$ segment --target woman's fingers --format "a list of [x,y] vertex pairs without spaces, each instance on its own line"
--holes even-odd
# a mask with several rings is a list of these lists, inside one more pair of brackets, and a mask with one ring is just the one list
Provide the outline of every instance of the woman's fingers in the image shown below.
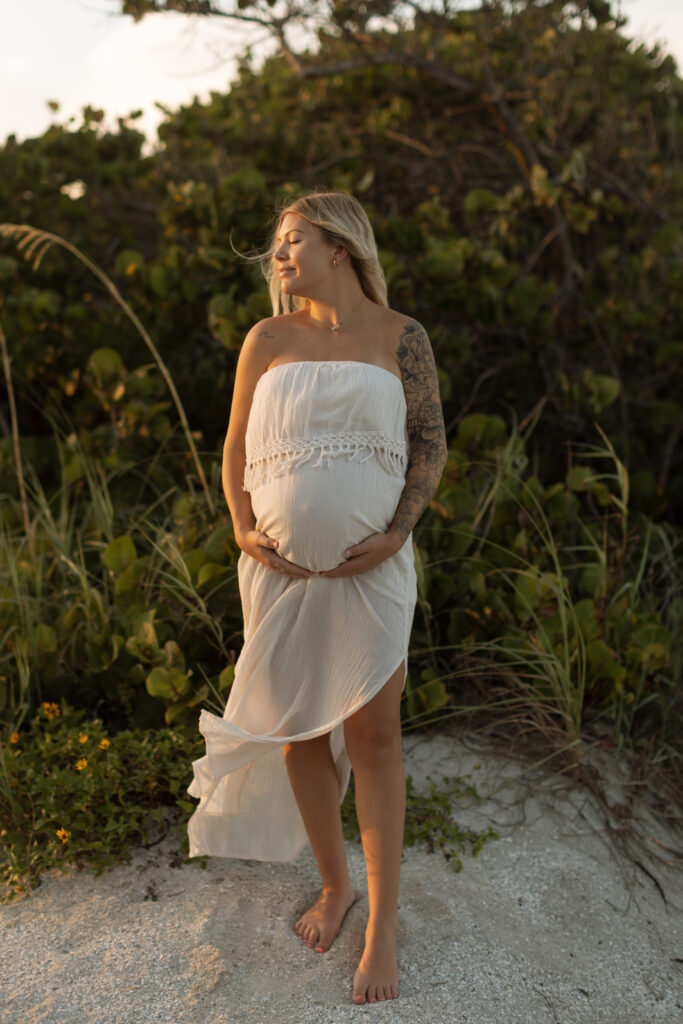
[[312,571],[305,567],[296,564],[273,552],[272,552],[267,564],[276,571],[283,572],[287,575],[292,575],[298,577],[308,577],[314,575]]
[[279,542],[275,539],[270,537],[266,534],[262,532],[258,532],[258,538],[257,543],[262,546],[266,547],[269,549],[273,549],[277,548]]
[[250,548],[249,552],[267,567],[276,572],[298,578],[308,577],[316,574],[306,567],[297,565],[280,555],[277,551],[280,542],[262,531],[253,530],[249,535],[250,544],[242,549]]
[[380,559],[373,559],[370,553],[354,556],[341,563],[332,569],[321,571],[319,575],[331,577],[350,576],[359,573],[367,571],[372,568],[382,560]]
[[305,567],[297,565],[277,553],[279,542],[276,538],[272,538],[262,531],[252,530],[247,533],[240,543],[241,549],[267,567],[276,572],[299,578],[311,576],[316,574]]

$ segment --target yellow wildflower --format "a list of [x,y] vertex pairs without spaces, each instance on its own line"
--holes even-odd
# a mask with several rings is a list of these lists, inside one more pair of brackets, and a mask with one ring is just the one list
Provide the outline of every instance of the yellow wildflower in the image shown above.
[[105,738],[104,738],[99,742],[99,747],[103,749],[107,749],[110,745],[110,743],[109,739]]
[[47,702],[43,702],[42,707],[44,712],[46,716],[50,721],[61,713],[59,706],[55,703]]
[[86,743],[88,739],[88,735],[86,734],[79,734],[78,739],[81,744]]
[[68,831],[63,828],[59,828],[61,829],[56,830],[56,834],[63,844],[68,841],[69,835]]
[[19,742],[19,733],[15,731],[10,735],[9,742],[14,744]]
[[79,770],[86,768],[88,764],[87,758],[81,758],[76,762],[75,767]]

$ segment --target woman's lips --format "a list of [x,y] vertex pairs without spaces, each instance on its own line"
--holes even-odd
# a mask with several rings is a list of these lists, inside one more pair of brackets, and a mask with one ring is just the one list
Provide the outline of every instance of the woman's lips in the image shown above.
[[281,268],[278,273],[282,276],[287,273],[294,272],[294,268]]

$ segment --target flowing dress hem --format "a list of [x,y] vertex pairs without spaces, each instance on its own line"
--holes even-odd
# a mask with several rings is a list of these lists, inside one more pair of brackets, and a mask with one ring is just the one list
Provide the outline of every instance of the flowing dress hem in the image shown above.
[[[243,741],[281,746],[287,743],[304,741],[315,738],[331,731],[375,697],[404,661],[406,665],[403,684],[404,688],[407,677],[407,668],[408,652],[406,651],[401,657],[395,667],[388,675],[383,674],[384,682],[363,699],[353,705],[330,723],[319,726],[305,732],[289,736],[259,735],[250,733],[241,729],[229,721],[216,715],[206,709],[200,709],[199,730],[206,739],[206,735],[200,723],[215,720],[216,724],[209,726],[226,735],[237,738]],[[227,728],[223,727],[222,722]]]
[[[212,776],[211,781],[201,784],[199,775],[195,770],[195,777],[186,792],[200,801],[187,823],[190,846],[189,857],[214,856],[236,859],[287,863],[296,860],[308,844],[308,839],[297,843],[283,854],[271,851],[263,854],[240,852],[240,843],[235,843],[234,852],[226,852],[226,824],[234,815],[211,814],[206,812],[202,805],[214,791],[220,780],[231,772],[226,772],[219,776]],[[270,748],[329,733],[343,725],[344,721],[367,704],[380,692],[400,666],[404,663],[403,689],[407,680],[408,651],[405,650],[390,673],[382,673],[383,682],[369,693],[365,699],[354,705],[330,725],[326,725],[296,737],[256,737],[245,734],[254,742]],[[346,759],[347,765],[342,767],[339,790],[339,805],[343,802],[350,779],[350,769],[344,743],[335,764]],[[209,740],[200,725],[200,730],[205,737],[208,753],[192,765],[209,760]],[[210,834],[215,825],[220,825],[221,832],[214,843]],[[202,708],[200,715],[200,724],[203,715],[210,716],[218,722],[225,721]],[[264,756],[271,751],[265,749],[260,756]],[[196,836],[198,826],[203,835]]]

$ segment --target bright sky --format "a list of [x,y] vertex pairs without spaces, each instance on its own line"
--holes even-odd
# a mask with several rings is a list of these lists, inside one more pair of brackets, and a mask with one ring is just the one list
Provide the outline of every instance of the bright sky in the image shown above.
[[[165,115],[154,106],[156,101],[173,110],[197,97],[208,99],[210,91],[227,91],[235,66],[234,56],[243,48],[242,37],[270,51],[275,47],[256,25],[245,31],[229,21],[171,14],[149,16],[137,24],[119,14],[117,0],[0,0],[0,145],[11,132],[21,139],[39,135],[52,123],[66,123],[72,115],[80,125],[82,107],[89,105],[106,110],[106,126],[115,127],[117,117],[142,108],[146,114],[134,124],[156,142],[156,127]],[[683,77],[683,0],[618,0],[614,7],[630,19],[621,32],[648,43],[660,42],[674,56]],[[54,114],[46,105],[51,100],[59,102],[61,108]],[[470,0],[463,0],[463,8],[475,6]]]

